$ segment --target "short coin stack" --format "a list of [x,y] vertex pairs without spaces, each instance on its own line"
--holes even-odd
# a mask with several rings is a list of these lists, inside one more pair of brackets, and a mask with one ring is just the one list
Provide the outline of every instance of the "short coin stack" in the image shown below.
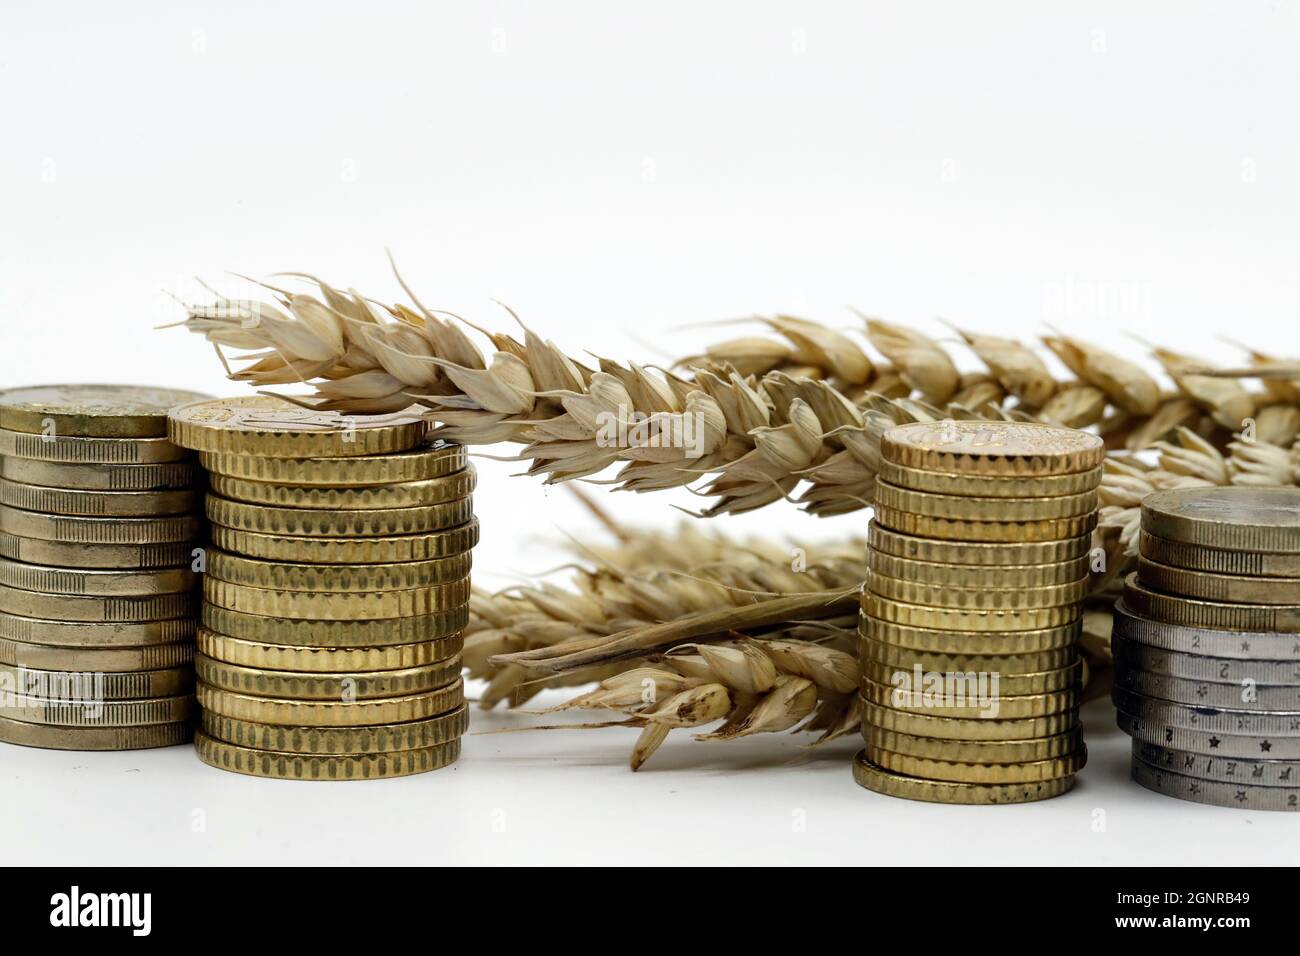
[[864,750],[855,758],[854,777],[865,788],[896,796],[947,803],[1005,803],[1038,800],[1066,792],[1086,758],[1077,716],[1082,665],[1076,652],[1104,450],[1098,437],[1082,432],[1026,422],[941,421],[900,426],[884,433],[868,550],[870,575],[863,593],[860,638]]
[[126,750],[188,743],[193,732],[193,660],[197,605],[191,563],[201,535],[201,474],[193,455],[166,440],[168,408],[201,397],[198,393],[146,387],[106,385],[54,385],[0,391],[0,742],[66,750]]
[[1158,792],[1201,803],[1266,810],[1300,810],[1300,489],[1238,486],[1177,489],[1153,493],[1143,500],[1139,568],[1126,582],[1124,598],[1116,605],[1113,635],[1118,723],[1133,739],[1132,775],[1141,785]]
[[268,777],[331,780],[392,777],[437,769],[456,761],[467,722],[460,654],[470,595],[471,550],[479,535],[471,500],[475,477],[461,446],[427,441],[425,422],[416,414],[351,417],[307,409],[270,397],[251,396],[190,404],[171,413],[171,436],[177,443],[199,451],[211,481],[207,504],[213,547],[208,551],[196,666],[203,725],[195,740],[200,759],[219,768]]

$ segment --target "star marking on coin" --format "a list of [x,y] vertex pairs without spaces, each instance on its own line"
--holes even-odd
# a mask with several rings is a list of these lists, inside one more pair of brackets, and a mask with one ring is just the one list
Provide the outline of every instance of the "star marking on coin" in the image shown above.
[[1200,791],[1200,785],[1196,783],[1189,784],[1189,792],[1193,794],[1198,794]]
[[1271,741],[1265,740],[1260,743],[1260,747],[1261,751],[1266,752],[1271,751]]
[[1246,791],[1242,790],[1237,790],[1235,794],[1235,799],[1240,803],[1246,801],[1247,797]]
[[1221,743],[1221,739],[1216,736],[1212,736],[1208,741],[1212,749],[1217,749]]
[[[1241,650],[1244,652],[1248,652],[1250,649],[1250,643],[1247,641],[1243,641],[1241,645]],[[1300,650],[1297,651],[1300,652]]]
[[1208,689],[1205,685],[1201,685],[1197,687],[1196,693],[1200,697],[1205,697],[1208,693]]

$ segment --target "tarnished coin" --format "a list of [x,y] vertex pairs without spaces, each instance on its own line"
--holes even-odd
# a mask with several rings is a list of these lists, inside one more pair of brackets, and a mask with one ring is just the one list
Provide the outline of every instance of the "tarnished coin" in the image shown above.
[[210,476],[210,488],[217,495],[233,501],[299,509],[356,510],[401,509],[438,504],[468,497],[476,487],[476,472],[471,466],[461,471],[444,477],[397,483],[359,487],[300,486],[252,481],[227,477],[216,474]]
[[1077,708],[1072,708],[1058,713],[1030,718],[989,719],[983,718],[969,719],[921,714],[898,710],[863,699],[862,704],[864,725],[905,734],[950,740],[987,741],[1004,740],[1028,740],[1057,735],[1075,730],[1079,725]]
[[165,747],[189,743],[193,738],[193,725],[189,720],[176,722],[124,727],[106,726],[66,727],[18,721],[0,717],[0,742],[47,749],[86,751],[119,751]]
[[921,584],[967,589],[995,588],[1000,589],[1038,588],[1054,585],[1064,585],[1087,577],[1090,570],[1088,555],[1084,555],[1076,559],[1049,564],[992,566],[940,563],[905,558],[872,550],[867,553],[872,572],[898,579]]
[[1139,759],[1133,759],[1132,764],[1132,776],[1135,781],[1146,788],[1165,795],[1200,803],[1226,807],[1236,807],[1245,809],[1295,811],[1300,809],[1300,787],[1256,786],[1205,780],[1150,765]]
[[24,458],[0,457],[0,477],[15,482],[58,489],[128,492],[179,490],[194,488],[202,483],[202,473],[195,463],[188,461],[153,464],[105,464],[50,462]]
[[0,680],[5,681],[14,693],[48,699],[65,700],[130,700],[177,695],[193,691],[194,671],[189,667],[178,667],[162,670],[123,672],[108,672],[84,670],[70,671],[37,669],[19,665],[0,665]]
[[196,541],[183,541],[148,544],[89,544],[22,537],[0,530],[0,556],[27,563],[60,568],[101,569],[160,569],[189,564],[196,556]]
[[1213,548],[1255,552],[1300,553],[1300,487],[1225,486],[1167,489],[1147,495],[1142,502],[1142,529],[1151,535],[1173,541]]
[[311,620],[368,621],[377,619],[410,618],[449,611],[466,605],[470,597],[470,581],[463,579],[444,584],[406,590],[362,593],[285,591],[255,588],[232,584],[207,576],[202,584],[205,602],[227,609],[261,616]]
[[1269,712],[1196,705],[1145,697],[1117,686],[1112,692],[1112,701],[1118,709],[1143,720],[1165,726],[1225,734],[1265,737],[1300,737],[1300,712]]
[[204,452],[199,456],[203,466],[211,472],[231,478],[299,486],[358,487],[427,480],[457,472],[467,468],[467,452],[464,446],[439,440],[426,441],[410,450],[389,454],[342,458],[319,457],[304,459],[222,455]]
[[176,593],[191,590],[196,578],[188,568],[157,570],[107,570],[59,569],[33,565],[0,558],[0,585],[27,590],[59,594],[97,596],[137,596]]
[[921,516],[978,522],[1033,521],[1070,518],[1090,514],[1097,509],[1097,492],[1089,491],[1080,494],[1048,497],[995,498],[933,493],[903,488],[878,480],[873,495],[874,506]]
[[423,666],[450,659],[461,653],[464,638],[459,634],[439,639],[408,644],[363,648],[296,646],[263,643],[232,638],[201,628],[197,638],[199,650],[208,656],[224,662],[269,670],[334,674],[357,671],[384,671]]
[[1036,761],[1066,756],[1081,749],[1083,742],[1082,730],[1077,729],[1049,737],[1028,740],[980,741],[946,740],[899,733],[864,724],[863,736],[868,749],[881,749],[895,753],[928,759],[963,763],[1008,764]]
[[1086,749],[1081,745],[1075,752],[1063,756],[1008,764],[981,762],[971,763],[898,754],[869,745],[863,750],[869,761],[884,770],[914,778],[936,781],[993,785],[1034,783],[1059,779],[1079,772],[1086,763]]
[[[882,642],[869,637],[862,637],[859,642],[859,656],[864,663],[869,662],[879,666],[911,668],[918,665],[928,671],[957,671],[986,670],[1006,674],[1034,674],[1073,666],[1078,660],[1078,652],[1073,644],[1045,651],[1006,655],[1000,654],[959,654],[917,651]],[[981,636],[981,643],[986,647],[990,642]]]
[[447,713],[420,721],[364,727],[286,727],[232,719],[210,711],[203,711],[202,724],[204,732],[215,739],[252,749],[305,754],[375,754],[418,749],[446,744],[463,736],[469,725],[468,706],[464,704]]
[[1114,607],[1114,635],[1123,640],[1150,647],[1230,660],[1283,660],[1300,659],[1300,634],[1234,631],[1163,623],[1135,614],[1121,599]]
[[30,644],[39,644],[68,647],[124,648],[192,641],[195,631],[195,623],[189,616],[140,622],[90,622],[55,619],[37,619],[0,611],[0,638]]
[[27,643],[0,638],[0,664],[64,671],[123,672],[161,670],[188,665],[194,658],[194,643],[183,642],[135,647],[74,647]]
[[1254,711],[1300,712],[1300,685],[1261,685],[1250,679],[1234,684],[1190,680],[1158,674],[1152,674],[1125,666],[1116,666],[1115,671],[1115,685],[1146,697],[1187,704],[1191,706],[1205,706]]
[[1036,783],[1002,784],[962,783],[920,779],[888,771],[870,762],[862,751],[854,759],[853,771],[855,781],[862,787],[885,795],[929,802],[953,804],[1009,804],[1029,802],[1050,798],[1067,792],[1073,784],[1075,778],[1071,776]]
[[28,618],[57,621],[123,623],[149,622],[186,617],[193,614],[198,604],[196,594],[184,593],[122,597],[87,596],[36,592],[0,585],[0,612]]
[[972,420],[960,421],[945,420],[898,425],[885,432],[881,440],[881,455],[884,460],[919,470],[983,475],[1030,476],[1056,475],[1089,471],[1101,465],[1105,455],[1104,444],[1098,436],[1077,430],[1036,423]]
[[195,734],[196,753],[203,762],[220,769],[251,775],[282,779],[309,780],[352,780],[389,778],[433,771],[454,763],[460,754],[460,740],[454,740],[442,745],[414,750],[367,754],[332,755],[281,753],[242,747],[216,740],[200,731]]
[[347,457],[390,454],[418,446],[427,432],[427,423],[416,413],[352,416],[330,411],[309,409],[273,396],[250,395],[189,403],[170,410],[168,435],[175,444],[194,450],[226,455],[280,458]]
[[0,717],[23,722],[71,727],[101,726],[122,727],[170,723],[190,720],[195,714],[195,697],[185,695],[122,701],[51,699],[22,696],[0,704]]
[[905,680],[913,688],[923,686],[926,680],[939,680],[965,688],[979,680],[980,675],[985,675],[989,687],[993,688],[992,679],[996,677],[995,695],[1007,695],[1012,699],[1029,695],[1038,695],[1080,688],[1082,676],[1082,661],[1077,661],[1071,665],[1048,671],[1017,673],[1005,673],[993,668],[969,668],[957,670],[927,670],[918,663],[910,667],[896,667],[863,659],[861,663],[862,676],[877,686],[896,688],[899,680]]
[[476,518],[461,525],[430,533],[379,537],[316,537],[277,535],[235,530],[217,526],[210,529],[213,544],[226,551],[254,558],[293,563],[349,565],[408,562],[439,558],[470,551],[479,541],[479,524]]
[[[971,674],[974,680],[966,680],[967,675],[937,675],[948,678],[935,690],[879,684],[864,675],[860,682],[862,701],[904,712],[974,720],[1016,720],[1049,716],[1077,708],[1080,694],[1075,689],[1021,696],[1011,696],[1000,692],[1000,688],[993,684],[992,675]],[[953,686],[957,689],[950,695],[945,688]]]
[[922,606],[892,600],[864,591],[861,601],[862,610],[873,617],[893,623],[938,630],[992,632],[1035,630],[1065,626],[1080,619],[1081,611],[1078,605],[1010,610],[962,609]]
[[202,527],[198,519],[191,516],[136,518],[72,517],[28,511],[0,505],[0,530],[19,537],[83,544],[136,545],[192,541],[200,534]]
[[873,551],[904,558],[928,562],[989,567],[1056,564],[1085,557],[1090,554],[1091,538],[1087,533],[1060,541],[987,543],[944,541],[895,532],[872,520],[868,527],[868,545]]
[[1253,578],[1189,570],[1161,564],[1139,556],[1137,579],[1150,588],[1172,594],[1218,602],[1281,605],[1300,605],[1300,579],[1270,578]]
[[1077,537],[1090,534],[1096,525],[1097,517],[1095,513],[1070,518],[1030,521],[976,521],[931,517],[889,508],[877,503],[873,505],[874,521],[900,534],[937,539],[949,542],[978,542],[1001,543],[1044,542]]
[[453,683],[435,690],[400,697],[326,701],[314,700],[308,701],[253,696],[222,690],[200,683],[197,689],[198,701],[203,708],[232,718],[254,722],[296,726],[368,726],[426,719],[459,707],[464,703],[463,683],[458,679]]
[[217,579],[254,588],[309,592],[373,592],[410,589],[446,583],[468,577],[472,566],[471,553],[467,552],[429,560],[381,564],[353,565],[296,564],[247,558],[211,548],[207,556],[207,573]]
[[448,611],[415,617],[374,620],[306,620],[257,615],[224,608],[205,602],[200,610],[203,625],[216,633],[249,641],[279,645],[356,648],[394,646],[444,638],[462,632],[468,621],[468,604]]
[[1300,578],[1300,553],[1291,554],[1236,550],[1181,543],[1156,537],[1143,531],[1139,537],[1139,549],[1142,556],[1152,561],[1174,567],[1217,574],[1271,578]]
[[1159,593],[1144,587],[1134,572],[1125,579],[1124,598],[1125,605],[1138,615],[1165,623],[1228,631],[1280,632],[1289,634],[1300,633],[1300,604],[1273,605],[1215,602]]
[[1220,731],[1191,729],[1164,724],[1155,719],[1134,716],[1121,710],[1117,712],[1117,723],[1121,730],[1138,741],[1199,753],[1229,758],[1300,760],[1300,736],[1288,736],[1224,733]]
[[32,434],[0,428],[0,455],[51,462],[132,465],[183,462],[191,457],[189,452],[164,438],[85,438],[62,435]]
[[928,471],[905,467],[889,461],[881,460],[878,477],[885,482],[896,486],[935,494],[1009,498],[1032,497],[1050,497],[1080,494],[1098,488],[1104,471],[1099,467],[1077,473],[1029,478],[1014,478],[945,472]]
[[885,598],[910,604],[959,609],[989,609],[998,610],[1050,608],[1076,604],[1089,592],[1090,579],[1085,577],[1072,582],[1037,587],[1001,588],[994,587],[970,588],[931,584],[891,577],[876,571],[875,567],[867,580],[867,586],[871,592]]
[[395,697],[426,692],[446,685],[460,676],[461,662],[459,658],[422,666],[373,673],[359,672],[332,674],[286,672],[256,668],[222,662],[200,654],[195,657],[195,668],[198,678],[213,687],[256,696],[325,701]]
[[884,620],[862,612],[859,621],[859,631],[864,638],[895,647],[941,654],[977,655],[1029,654],[1075,647],[1082,628],[1082,618],[1065,625],[1026,631],[973,632],[906,625]]
[[23,387],[0,391],[0,428],[25,433],[107,438],[133,438],[164,437],[167,432],[167,413],[174,406],[207,398],[202,392],[146,386],[88,384],[67,384]]
[[1263,786],[1300,787],[1300,761],[1275,759],[1243,759],[1195,753],[1134,741],[1132,745],[1133,756],[1148,764],[1201,779]]
[[473,518],[472,500],[468,498],[432,505],[386,510],[328,510],[297,508],[284,508],[235,502],[209,494],[206,498],[206,514],[214,524],[230,529],[273,535],[338,537],[359,536],[368,538],[421,534],[462,525]]
[[89,491],[41,487],[0,479],[0,504],[24,510],[75,516],[158,516],[180,514],[197,509],[201,499],[199,492],[184,490],[140,492]]
[[1228,658],[1195,655],[1148,646],[1131,640],[1119,633],[1113,633],[1111,642],[1113,655],[1117,666],[1193,681],[1242,686],[1242,682],[1250,681],[1262,685],[1290,685],[1300,687],[1300,657],[1283,661],[1253,660],[1245,661]]

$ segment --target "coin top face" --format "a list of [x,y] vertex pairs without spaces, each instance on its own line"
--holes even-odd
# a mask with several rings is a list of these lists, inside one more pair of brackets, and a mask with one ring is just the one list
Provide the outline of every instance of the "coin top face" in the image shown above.
[[307,409],[288,401],[270,396],[252,395],[192,402],[173,410],[170,416],[174,421],[193,424],[217,430],[265,433],[303,434],[389,428],[418,424],[421,420],[419,415],[402,412],[382,415],[350,416],[334,411]]
[[93,384],[71,384],[67,385],[45,385],[10,389],[0,392],[0,427],[18,431],[43,432],[52,420],[56,433],[86,437],[159,437],[166,434],[166,417],[169,410],[178,405],[207,398],[202,392],[144,386]]
[[1228,486],[1215,487],[1170,489],[1149,494],[1142,502],[1143,512],[1196,522],[1214,523],[1300,529],[1300,487],[1268,487]]
[[884,438],[888,444],[901,449],[976,457],[1013,457],[1062,458],[1081,455],[1095,456],[1099,462],[1103,452],[1103,441],[1097,436],[1081,431],[1034,423],[982,421],[946,421],[903,424],[887,431]]

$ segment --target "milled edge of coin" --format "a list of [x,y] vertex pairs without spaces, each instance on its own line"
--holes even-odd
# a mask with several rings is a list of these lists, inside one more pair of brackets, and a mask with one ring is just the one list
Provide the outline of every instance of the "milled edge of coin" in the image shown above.
[[1134,571],[1126,577],[1124,584],[1124,599],[1127,606],[1138,615],[1168,623],[1224,631],[1251,631],[1296,634],[1300,632],[1300,605],[1273,605],[1215,602],[1154,592],[1144,587]]
[[1139,555],[1137,573],[1139,581],[1157,590],[1180,596],[1215,602],[1274,605],[1300,605],[1300,579],[1274,578],[1250,578],[1241,576],[1198,571],[1164,565]]
[[54,462],[0,455],[0,477],[19,483],[64,490],[130,492],[197,490],[203,483],[202,473],[195,463],[188,461],[145,464],[107,464]]
[[123,672],[98,672],[83,670],[70,671],[0,664],[0,672],[11,685],[15,694],[63,700],[87,700],[87,691],[107,701],[119,701],[176,696],[192,692],[195,672],[188,666],[165,669]]
[[1035,674],[1074,666],[1080,661],[1075,643],[1052,649],[1016,654],[959,654],[929,651],[920,651],[885,643],[859,633],[858,654],[860,661],[893,668],[911,668],[918,663],[926,671],[950,671],[988,670],[1004,674]]
[[464,735],[469,725],[469,704],[462,704],[453,710],[424,720],[392,724],[342,728],[324,727],[292,727],[258,723],[230,718],[205,710],[202,716],[203,731],[209,736],[226,743],[258,750],[319,755],[373,754],[418,749],[445,744]]
[[903,466],[891,461],[881,460],[877,477],[893,485],[913,490],[937,494],[1016,498],[1027,495],[1031,497],[1052,497],[1078,494],[1095,489],[1100,485],[1104,469],[1100,466],[1090,470],[1059,475],[1045,475],[1036,477],[984,476],[965,473],[930,471]]
[[213,710],[226,716],[253,722],[300,726],[359,726],[402,722],[423,719],[441,714],[464,703],[463,681],[459,678],[446,686],[417,694],[388,698],[370,698],[351,701],[308,701],[261,697],[222,690],[200,682],[196,691],[199,703],[205,709]]
[[968,741],[1037,739],[1071,731],[1079,726],[1078,708],[1072,708],[1055,714],[1026,718],[1004,719],[973,719],[935,716],[895,710],[860,698],[864,724],[887,730],[919,736]]
[[209,486],[215,495],[235,502],[296,509],[362,511],[416,507],[451,502],[472,495],[477,485],[477,472],[470,466],[461,471],[440,477],[406,482],[351,487],[286,485],[233,478],[214,473],[209,476]]
[[430,692],[445,686],[460,676],[461,664],[459,657],[426,665],[381,672],[299,673],[256,668],[219,661],[200,653],[195,656],[195,671],[199,679],[215,688],[246,695],[307,700],[332,700],[391,698]]
[[190,456],[189,452],[164,438],[88,438],[36,435],[0,428],[0,455],[50,462],[98,464],[156,464],[186,461]]
[[1235,710],[1285,712],[1294,711],[1300,714],[1300,686],[1291,685],[1275,686],[1260,685],[1253,681],[1231,684],[1192,680],[1165,675],[1149,673],[1129,667],[1120,666],[1115,669],[1115,685],[1142,696],[1200,707],[1218,707]]
[[1116,686],[1110,694],[1116,709],[1142,720],[1150,720],[1168,727],[1179,727],[1190,730],[1207,730],[1223,734],[1268,737],[1273,736],[1300,737],[1300,712],[1282,712],[1252,711],[1188,704],[1143,696]]
[[1132,759],[1131,764],[1131,775],[1139,785],[1162,795],[1199,803],[1223,807],[1259,810],[1300,811],[1300,788],[1256,786],[1230,784],[1188,776],[1148,764],[1139,759]]
[[157,517],[183,515],[196,509],[200,502],[200,493],[195,489],[152,491],[103,491],[30,485],[0,477],[0,504],[24,510],[79,517]]
[[[1070,474],[1091,470],[1101,465],[1105,455],[1104,443],[1100,437],[1078,430],[1040,423],[973,420],[943,420],[936,422],[917,422],[894,426],[883,433],[880,444],[882,458],[903,466],[920,470],[982,475],[1029,476]],[[1038,434],[1057,443],[1056,448],[998,453],[994,449],[994,432]],[[980,441],[981,451],[947,449],[937,444],[903,444],[909,434],[921,434],[939,429],[952,436],[944,439],[953,444],[968,435]],[[1067,441],[1072,447],[1063,447]]]
[[930,698],[934,696],[922,691],[906,691],[897,687],[878,683],[863,674],[859,682],[861,697],[863,701],[904,713],[973,720],[1008,720],[1044,717],[1067,712],[1078,707],[1080,693],[1075,689],[1020,696],[1000,694],[992,698],[997,707],[996,713],[986,714],[988,705],[979,702],[967,704],[934,703]]
[[1300,513],[1300,487],[1267,487],[1234,485],[1159,490],[1145,496],[1141,503],[1141,526],[1149,535],[1186,544],[1250,552],[1300,553],[1300,523],[1288,525],[1272,525],[1261,522],[1250,522],[1247,515],[1222,513],[1213,519],[1186,514],[1177,510],[1185,499],[1221,500],[1225,497],[1248,501],[1252,498],[1282,498],[1286,510]]
[[163,645],[192,641],[196,627],[193,617],[189,615],[176,618],[130,622],[69,621],[34,618],[0,611],[0,638],[22,643],[73,648],[104,649]]
[[1070,625],[1081,617],[1081,608],[1076,604],[1045,608],[1001,610],[939,608],[905,603],[881,597],[871,592],[864,592],[861,599],[862,610],[872,617],[895,623],[939,630],[960,631],[974,631],[994,633],[1047,629]]
[[1061,795],[1070,789],[1075,778],[1070,776],[1054,780],[1023,784],[978,784],[923,780],[889,772],[869,762],[860,750],[854,759],[853,772],[855,781],[864,788],[885,795],[928,802],[952,804],[1010,804],[1031,802]]
[[1038,652],[1076,646],[1082,630],[1082,618],[1065,625],[1024,631],[987,631],[981,632],[951,631],[900,624],[875,618],[864,610],[859,613],[859,634],[864,638],[902,649],[941,653],[997,656]]
[[145,596],[177,593],[190,590],[195,582],[195,576],[188,568],[133,570],[54,568],[0,558],[0,585],[24,590],[78,596]]
[[1150,765],[1201,779],[1230,783],[1240,782],[1247,785],[1259,786],[1300,787],[1300,761],[1277,759],[1247,759],[1189,752],[1134,740],[1132,744],[1132,756]]
[[899,579],[878,572],[873,568],[866,581],[867,588],[873,593],[885,598],[903,603],[956,610],[1031,610],[1060,607],[1077,603],[1088,593],[1091,580],[1088,576],[1071,582],[1033,587],[1005,588],[988,587],[980,588],[967,588]]
[[1069,495],[1045,497],[978,497],[920,491],[897,486],[877,478],[873,494],[873,505],[921,516],[966,521],[993,521],[997,522],[1055,520],[1084,516],[1096,510],[1098,498],[1095,490]]
[[1209,573],[1265,578],[1300,578],[1300,554],[1290,554],[1254,551],[1243,551],[1189,544],[1167,540],[1141,530],[1139,537],[1139,552],[1141,556],[1168,566]]
[[864,724],[861,732],[868,748],[875,746],[896,753],[923,758],[968,763],[1008,764],[1047,759],[1072,753],[1083,745],[1082,729],[1078,728],[1049,737],[1026,740],[947,740],[902,733]]
[[1012,543],[1058,541],[1091,533],[1097,522],[1096,512],[1070,518],[1023,521],[982,521],[931,517],[897,510],[873,503],[873,520],[890,530],[912,536],[938,539],[947,542],[993,543]]
[[121,727],[109,726],[73,727],[31,723],[0,717],[0,742],[44,749],[86,751],[118,751],[161,748],[191,743],[194,731],[191,721],[182,721]]
[[441,477],[465,469],[469,463],[466,446],[436,440],[403,452],[347,458],[321,456],[305,459],[221,455],[208,452],[200,452],[200,461],[208,471],[239,479],[300,486],[323,485],[349,487],[395,483]]
[[472,517],[465,524],[436,531],[409,535],[376,538],[318,537],[274,535],[211,526],[210,531],[213,544],[229,552],[252,558],[324,565],[394,563],[444,557],[472,550],[479,542],[480,526],[477,518]]
[[[0,428],[26,433],[43,434],[52,428],[55,434],[80,437],[111,438],[135,438],[166,437],[168,409],[182,403],[210,398],[205,393],[151,386],[90,383],[70,383],[16,387],[0,391]],[[17,401],[22,393],[66,389],[73,393],[63,400],[44,402]],[[110,405],[93,405],[83,397],[91,391],[106,391],[123,397],[119,403]],[[79,391],[83,396],[79,404],[76,395]],[[169,399],[166,405],[158,403],[165,398]]]
[[0,664],[50,670],[121,672],[163,670],[190,665],[194,655],[194,645],[188,642],[132,647],[76,647],[32,644],[0,638]]
[[429,748],[371,754],[328,755],[283,753],[255,750],[218,741],[199,731],[195,733],[196,752],[202,762],[219,769],[251,775],[281,779],[342,781],[346,780],[379,779],[412,775],[441,769],[454,763],[460,756],[461,743],[459,739]]
[[[406,618],[442,612],[464,605],[471,599],[470,579],[464,578],[443,584],[398,591],[357,593],[353,592],[313,592],[269,590],[233,584],[206,576],[203,583],[204,601],[224,608],[269,617],[323,620],[360,620]],[[5,598],[0,589],[0,605]]]
[[1204,656],[1237,660],[1277,660],[1300,659],[1300,634],[1281,634],[1269,632],[1214,629],[1160,622],[1136,614],[1120,600],[1114,606],[1114,630],[1124,639],[1140,645]]
[[196,540],[147,544],[84,544],[73,542],[62,542],[17,536],[5,531],[0,531],[0,556],[27,563],[51,567],[96,570],[154,570],[190,564],[199,546]]
[[924,561],[902,557],[868,548],[868,561],[873,573],[923,584],[961,588],[1007,588],[1040,587],[1068,584],[1090,575],[1089,556],[1085,554],[1072,560],[1046,564],[1024,565],[971,565]]
[[1300,658],[1289,660],[1248,660],[1200,655],[1154,647],[1134,641],[1115,631],[1112,635],[1112,654],[1118,666],[1125,666],[1155,674],[1195,681],[1240,686],[1242,681],[1250,680],[1260,685],[1300,686]]
[[966,542],[937,540],[893,531],[872,520],[868,526],[868,544],[871,549],[898,557],[936,563],[990,567],[1057,563],[1087,556],[1091,550],[1091,534],[1083,534],[1059,540],[1036,542]]
[[[1050,670],[1031,672],[1004,672],[994,667],[978,667],[946,670],[937,673],[967,675],[980,672],[998,675],[998,693],[1012,699],[1064,691],[1079,687],[1083,676],[1083,661],[1077,659],[1074,663]],[[904,674],[910,679],[918,669],[923,673],[933,673],[918,662],[910,667],[891,665],[868,659],[860,659],[861,675],[876,685],[892,687],[895,675]]]
[[1076,774],[1086,765],[1086,748],[1081,745],[1075,752],[1058,757],[1004,764],[985,762],[962,762],[900,754],[867,744],[864,750],[867,760],[881,769],[908,777],[942,782],[1001,785],[1045,782]]
[[468,551],[419,561],[356,565],[336,565],[292,563],[251,558],[214,548],[208,550],[206,574],[231,584],[264,589],[310,592],[345,593],[411,589],[449,583],[467,577],[472,569],[472,553]]
[[1117,726],[1136,741],[1174,747],[1180,750],[1249,760],[1269,756],[1292,761],[1300,760],[1300,737],[1219,733],[1165,725],[1139,717],[1117,709],[1116,714]]
[[437,639],[406,644],[362,648],[295,646],[243,640],[219,634],[200,626],[197,637],[198,649],[208,656],[226,663],[268,670],[279,670],[313,674],[344,674],[356,671],[381,671],[421,666],[447,660],[460,654],[465,640],[460,633]]
[[195,698],[191,694],[174,696],[120,701],[63,701],[26,697],[23,705],[0,706],[0,715],[19,722],[76,727],[89,726],[107,726],[122,727],[188,721],[195,713]]
[[191,515],[177,515],[154,517],[95,517],[67,516],[25,511],[0,504],[0,529],[17,537],[83,544],[135,545],[158,544],[192,541],[202,532],[200,520]]
[[27,591],[0,585],[0,612],[30,619],[92,623],[144,623],[192,616],[199,603],[194,593],[183,593],[121,597],[69,595]]
[[410,534],[424,534],[462,525],[473,517],[473,502],[469,498],[429,505],[399,509],[335,510],[283,508],[231,501],[209,493],[205,499],[205,512],[211,523],[227,528],[263,534],[314,537],[391,537]]
[[332,620],[311,620],[261,616],[226,609],[204,602],[200,611],[202,624],[216,633],[253,642],[308,647],[313,646],[349,648],[408,644],[448,637],[463,631],[468,622],[468,605],[443,612],[417,617],[370,621]]

